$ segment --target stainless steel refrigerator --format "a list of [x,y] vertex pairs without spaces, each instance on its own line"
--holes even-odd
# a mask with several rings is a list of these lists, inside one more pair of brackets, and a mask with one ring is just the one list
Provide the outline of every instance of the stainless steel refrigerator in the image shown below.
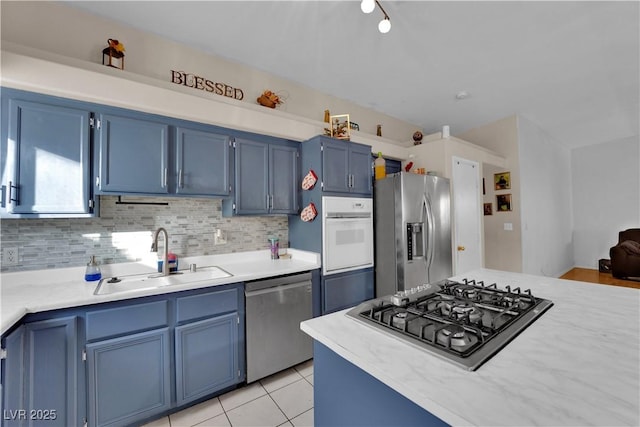
[[436,282],[452,276],[451,215],[450,203],[449,180],[442,177],[399,172],[375,182],[374,197],[376,298],[424,284]]

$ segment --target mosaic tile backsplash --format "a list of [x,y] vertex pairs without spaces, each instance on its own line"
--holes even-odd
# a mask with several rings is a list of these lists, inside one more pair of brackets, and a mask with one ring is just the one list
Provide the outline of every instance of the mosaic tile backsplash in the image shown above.
[[[149,205],[128,205],[116,204],[118,197],[102,196],[100,200],[100,218],[45,219],[10,219],[1,221],[1,238],[2,248],[10,247],[18,249],[18,265],[2,265],[0,271],[7,272],[83,266],[87,264],[91,255],[95,255],[100,264],[139,261],[155,255],[150,253],[153,232],[159,227],[164,227],[169,235],[169,250],[181,257],[268,249],[268,237],[274,236],[279,238],[283,248],[288,241],[288,218],[284,216],[242,217],[223,218],[221,211],[222,200],[218,199],[174,198],[137,198],[136,201],[155,202],[166,202],[169,206]],[[217,228],[226,233],[226,244],[215,245],[214,236]],[[161,253],[163,243],[159,243]],[[127,197],[128,201],[135,200]]]

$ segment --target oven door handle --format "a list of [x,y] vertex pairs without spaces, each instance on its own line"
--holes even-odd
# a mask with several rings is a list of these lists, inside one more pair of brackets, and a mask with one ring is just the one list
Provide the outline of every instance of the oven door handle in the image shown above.
[[367,219],[371,218],[371,213],[327,213],[325,217],[327,220],[346,219]]

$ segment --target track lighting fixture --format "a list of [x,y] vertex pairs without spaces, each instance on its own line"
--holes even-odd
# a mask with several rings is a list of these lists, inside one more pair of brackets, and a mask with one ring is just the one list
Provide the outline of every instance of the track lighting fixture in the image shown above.
[[370,13],[374,10],[376,5],[377,5],[385,17],[378,23],[378,28],[381,33],[387,33],[390,31],[391,27],[390,19],[386,12],[382,7],[378,0],[362,0],[361,5],[361,10],[366,14]]

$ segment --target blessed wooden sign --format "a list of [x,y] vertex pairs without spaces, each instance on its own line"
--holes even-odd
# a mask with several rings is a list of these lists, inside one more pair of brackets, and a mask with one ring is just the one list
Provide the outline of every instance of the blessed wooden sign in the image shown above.
[[172,75],[171,80],[173,83],[182,85],[196,89],[201,90],[219,95],[241,100],[243,99],[244,95],[243,91],[241,89],[235,88],[226,84],[212,81],[197,75],[180,71],[171,70]]

